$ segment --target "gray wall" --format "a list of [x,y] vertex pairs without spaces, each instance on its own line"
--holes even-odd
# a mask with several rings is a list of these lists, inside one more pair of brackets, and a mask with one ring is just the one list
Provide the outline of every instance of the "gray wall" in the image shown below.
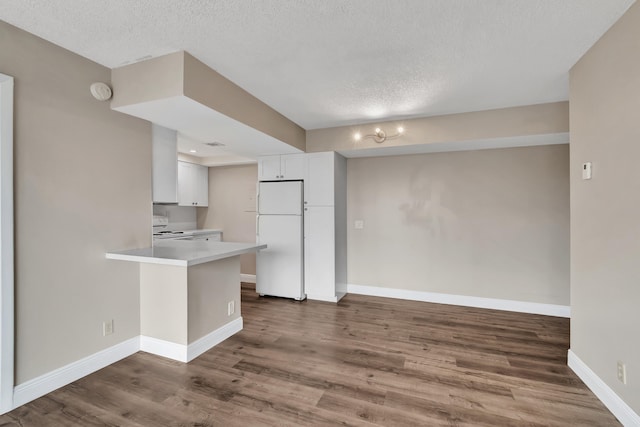
[[[501,149],[348,160],[348,283],[353,284],[552,304],[569,305],[569,145],[554,145],[520,148]],[[354,220],[364,220],[364,230],[354,229]]]
[[[257,164],[236,166],[214,167],[209,167],[209,207],[205,209],[197,208],[198,222],[198,228],[219,228],[223,230],[223,238],[226,241],[255,243],[256,203]],[[243,254],[241,258],[241,274],[255,274],[255,254]]]
[[[139,280],[137,264],[105,260],[105,251],[147,246],[151,243],[151,136],[149,123],[110,111],[108,102],[98,102],[90,96],[89,85],[97,81],[110,82],[110,70],[0,21],[0,72],[15,77],[15,183],[16,325],[16,385],[135,336],[139,335]],[[102,320],[114,319],[115,334],[102,337]]]
[[[636,412],[640,413],[640,180],[637,163],[640,155],[640,3],[636,3],[585,55],[572,69],[570,76],[571,155],[571,299],[572,303],[571,350]],[[628,385],[624,385],[616,379],[617,361],[627,362]],[[581,180],[581,164],[588,161],[593,162],[593,180]]]

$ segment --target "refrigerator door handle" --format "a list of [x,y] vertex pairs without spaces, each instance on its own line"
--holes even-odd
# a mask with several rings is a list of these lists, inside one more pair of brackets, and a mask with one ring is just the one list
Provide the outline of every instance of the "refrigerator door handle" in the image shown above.
[[259,236],[259,219],[260,215],[258,213],[256,216],[256,236]]

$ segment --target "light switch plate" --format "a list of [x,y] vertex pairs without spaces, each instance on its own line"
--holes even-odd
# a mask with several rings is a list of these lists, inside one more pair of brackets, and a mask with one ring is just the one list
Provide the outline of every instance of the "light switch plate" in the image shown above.
[[582,164],[582,179],[584,180],[588,180],[592,178],[592,164],[591,162],[587,162]]

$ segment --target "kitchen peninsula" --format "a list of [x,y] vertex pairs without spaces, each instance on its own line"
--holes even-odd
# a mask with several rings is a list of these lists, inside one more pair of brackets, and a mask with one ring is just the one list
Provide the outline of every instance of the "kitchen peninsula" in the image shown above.
[[140,349],[144,351],[183,362],[188,362],[225,339],[242,330],[242,318],[240,314],[240,255],[265,249],[265,244],[225,242],[171,240],[155,242],[153,247],[110,252],[105,255],[109,259],[140,263]]

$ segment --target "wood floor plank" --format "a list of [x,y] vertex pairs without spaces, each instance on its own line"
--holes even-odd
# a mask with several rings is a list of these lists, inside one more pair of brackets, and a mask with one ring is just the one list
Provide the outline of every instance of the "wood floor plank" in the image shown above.
[[384,426],[428,426],[451,425],[440,419],[414,415],[402,410],[355,399],[346,398],[327,391],[317,405],[334,413],[346,415],[350,417],[362,420],[375,425]]
[[258,297],[250,286],[242,285],[242,311],[245,329],[187,364],[140,352],[0,417],[0,426],[231,426],[313,426],[317,425],[388,426],[618,426],[617,420],[565,364],[569,340],[569,319],[354,295],[348,295],[337,304]]
[[460,399],[452,399],[450,404],[443,405],[439,402],[434,402],[427,399],[396,393],[389,393],[386,406],[402,410],[404,412],[418,415],[427,418],[437,418],[446,422],[450,425],[455,425],[460,426],[464,425],[493,427],[494,426],[526,426],[537,427],[544,426],[544,424],[532,423],[487,411],[481,402],[473,400],[464,400],[464,404],[460,405]]

